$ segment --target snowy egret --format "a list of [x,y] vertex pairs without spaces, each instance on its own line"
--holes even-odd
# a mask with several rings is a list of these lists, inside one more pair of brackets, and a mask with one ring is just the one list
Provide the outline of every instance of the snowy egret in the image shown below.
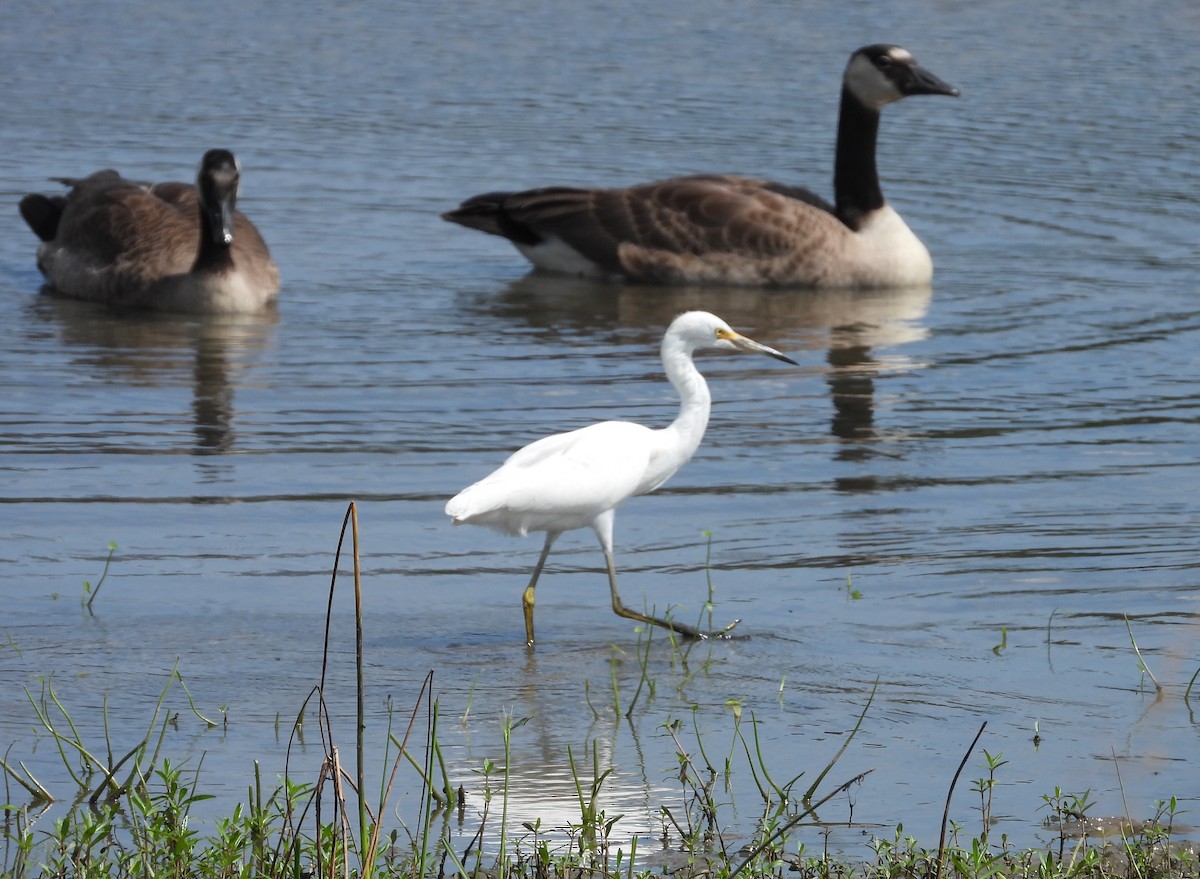
[[729,631],[738,621],[715,633],[706,633],[688,625],[643,614],[626,607],[619,598],[612,547],[615,509],[628,498],[655,491],[689,460],[704,436],[712,402],[706,381],[692,362],[695,350],[711,348],[758,352],[795,365],[786,355],[737,333],[723,320],[707,312],[693,311],[674,318],[661,343],[661,358],[667,377],[681,398],[679,414],[669,426],[657,430],[625,421],[608,421],[540,439],[512,454],[498,470],[454,496],[444,508],[455,524],[479,524],[522,537],[530,531],[546,532],[545,542],[522,599],[528,645],[533,645],[534,590],[554,542],[565,531],[588,527],[594,530],[604,554],[614,611],[620,616],[668,629],[693,640]]
[[65,296],[117,305],[181,312],[224,313],[257,311],[276,301],[280,275],[258,230],[235,206],[241,174],[235,155],[224,149],[206,151],[199,165],[195,186],[183,183],[147,184],[126,179],[113,169],[98,171],[85,178],[57,178],[72,189],[64,196],[25,195],[20,204],[21,214],[40,240],[37,263],[50,285]]
[[844,71],[834,177],[835,205],[804,188],[759,178],[728,174],[692,175],[614,189],[585,189],[557,186],[517,192],[491,192],[473,197],[443,215],[443,219],[507,239],[538,268],[562,273],[661,284],[713,283],[752,286],[789,286],[826,288],[901,287],[929,284],[933,266],[928,250],[883,198],[876,167],[876,143],[882,107],[910,95],[958,95],[958,91],[920,66],[905,48],[877,43],[853,52]]

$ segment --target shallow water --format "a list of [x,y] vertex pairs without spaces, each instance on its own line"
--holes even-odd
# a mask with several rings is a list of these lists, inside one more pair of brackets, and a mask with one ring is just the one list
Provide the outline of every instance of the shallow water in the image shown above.
[[[659,805],[680,809],[675,745],[663,724],[681,718],[680,743],[722,761],[732,745],[732,699],[757,720],[765,764],[778,780],[820,772],[879,685],[861,731],[826,783],[876,770],[820,817],[845,822],[832,843],[854,854],[896,825],[933,846],[949,781],[979,724],[989,722],[979,748],[1002,755],[995,828],[1022,845],[1045,837],[1043,793],[1092,790],[1095,813],[1147,817],[1169,795],[1196,809],[1198,726],[1183,692],[1197,668],[1198,425],[1197,62],[1195,4],[1118,5],[922,2],[890,6],[661,4],[651,13],[618,5],[364,3],[303,18],[282,4],[161,5],[132,25],[89,3],[45,3],[10,16],[3,63],[10,73],[0,185],[10,209],[0,212],[0,597],[0,739],[56,790],[68,783],[22,692],[53,672],[60,696],[95,738],[105,696],[117,737],[141,734],[175,661],[201,711],[228,710],[228,727],[206,732],[176,685],[169,698],[183,713],[165,746],[230,803],[243,795],[253,759],[281,772],[287,726],[318,677],[330,569],[347,500],[360,503],[371,737],[382,742],[387,698],[405,715],[431,668],[444,717],[442,745],[477,820],[484,758],[502,762],[501,717],[531,718],[511,736],[512,815],[559,826],[579,819],[566,752],[611,769],[603,802],[620,836],[660,832]],[[508,245],[440,222],[436,213],[481,190],[551,183],[623,183],[683,172],[733,170],[768,174],[828,193],[839,72],[850,49],[879,39],[901,43],[964,93],[959,100],[913,99],[886,111],[879,149],[884,191],[935,255],[934,289],[866,294],[644,289],[532,276]],[[625,601],[697,618],[712,577],[717,623],[740,617],[742,639],[697,647],[684,670],[657,633],[631,722],[619,721],[639,682],[638,634],[610,612],[599,552],[587,532],[563,536],[539,589],[537,654],[524,651],[519,594],[541,543],[448,525],[443,501],[534,437],[612,417],[667,424],[676,404],[657,364],[657,343],[672,315],[693,306],[715,311],[748,335],[793,354],[800,368],[752,357],[703,356],[715,402],[709,433],[694,460],[657,494],[630,502],[617,517],[617,559]],[[20,194],[53,189],[46,179],[111,166],[148,179],[186,179],[206,147],[234,148],[244,165],[242,205],[267,237],[285,277],[280,311],[266,318],[219,320],[117,314],[40,295],[34,240],[15,212]],[[352,632],[346,579],[338,596],[329,697],[344,750],[353,732]],[[744,759],[723,799],[732,832],[746,832],[760,805]],[[971,783],[986,773],[978,749],[959,784],[953,816],[971,831],[980,821]],[[120,545],[91,617],[79,609],[83,580],[98,580],[109,540]],[[312,727],[290,768],[313,777],[321,755]],[[1165,696],[1139,672],[1125,618]],[[413,815],[416,782],[407,777],[399,808]]]

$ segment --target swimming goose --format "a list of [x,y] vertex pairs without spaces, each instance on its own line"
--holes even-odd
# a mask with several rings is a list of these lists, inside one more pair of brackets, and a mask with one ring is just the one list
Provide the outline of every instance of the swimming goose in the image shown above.
[[148,184],[127,180],[114,170],[102,170],[83,178],[55,178],[71,188],[66,196],[27,195],[20,203],[21,214],[40,240],[37,263],[50,285],[66,296],[116,305],[184,312],[223,313],[256,311],[275,302],[279,287],[279,273],[257,228],[235,207],[241,172],[233,153],[215,148],[202,157],[195,186],[183,183]]
[[687,176],[615,189],[542,188],[519,192],[494,192],[475,196],[442,217],[449,221],[506,238],[538,268],[575,275],[658,284],[709,284],[814,287],[899,287],[929,284],[933,265],[927,250],[883,197],[876,172],[875,150],[881,108],[906,96],[922,94],[958,95],[958,91],[919,65],[910,53],[899,46],[875,44],[852,53],[843,80],[834,181],[836,203],[832,205],[808,190],[763,179],[723,174]]

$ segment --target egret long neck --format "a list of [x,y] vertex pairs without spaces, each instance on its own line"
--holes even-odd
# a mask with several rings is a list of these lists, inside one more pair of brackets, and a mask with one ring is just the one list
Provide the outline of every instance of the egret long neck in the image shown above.
[[702,440],[707,426],[711,407],[711,397],[706,381],[694,365],[691,352],[680,341],[664,338],[662,349],[662,360],[667,377],[680,396],[680,410],[672,424],[662,430],[665,441],[664,446],[673,464],[672,473],[690,459]]
[[879,182],[876,165],[876,146],[880,115],[879,110],[867,106],[850,92],[848,88],[843,87],[836,154],[834,187],[837,213],[840,219],[856,232],[866,215],[885,204]]

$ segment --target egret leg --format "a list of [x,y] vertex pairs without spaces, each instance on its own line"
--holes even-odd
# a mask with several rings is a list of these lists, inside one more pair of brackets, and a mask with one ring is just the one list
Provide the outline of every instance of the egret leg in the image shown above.
[[736,620],[722,629],[711,632],[704,632],[692,626],[672,620],[664,619],[646,615],[625,606],[619,597],[612,547],[612,511],[608,512],[607,518],[603,516],[597,520],[594,526],[604,554],[610,586],[613,610],[619,616],[670,630],[688,639],[703,640],[711,636],[720,637],[727,635],[741,620]]
[[523,592],[522,601],[527,639],[527,646],[532,646],[534,642],[533,616],[535,601],[535,588],[552,546],[560,532],[547,532],[545,542],[538,561],[533,572],[529,583]]

